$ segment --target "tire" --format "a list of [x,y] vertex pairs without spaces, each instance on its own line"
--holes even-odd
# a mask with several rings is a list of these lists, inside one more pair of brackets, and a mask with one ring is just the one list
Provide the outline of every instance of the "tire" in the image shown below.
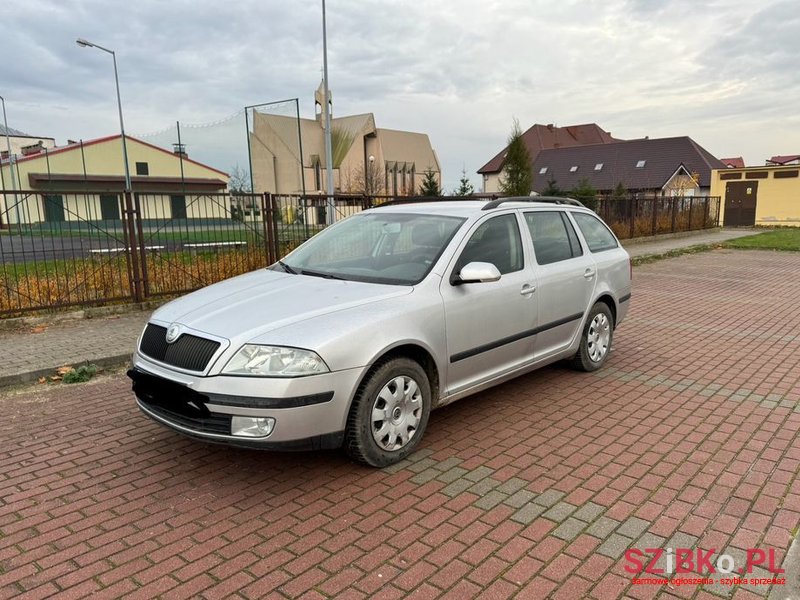
[[379,468],[394,464],[410,455],[419,444],[428,422],[431,406],[431,391],[428,376],[419,364],[407,358],[393,358],[376,364],[357,390],[347,421],[344,444],[345,451],[356,462]]
[[591,308],[581,335],[581,340],[579,349],[571,360],[571,366],[578,370],[589,372],[595,371],[602,367],[607,359],[611,349],[613,337],[613,318],[608,305],[603,302],[598,302]]

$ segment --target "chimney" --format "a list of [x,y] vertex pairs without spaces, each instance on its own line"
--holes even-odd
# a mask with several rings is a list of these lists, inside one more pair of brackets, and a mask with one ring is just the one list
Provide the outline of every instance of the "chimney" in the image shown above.
[[74,140],[68,139],[67,141],[67,145],[73,145],[78,144],[78,142]]
[[28,156],[40,153],[43,149],[43,143],[41,140],[37,143],[26,146],[21,147],[21,154],[24,156]]
[[185,158],[188,158],[188,155],[186,151],[186,145],[184,144],[173,143],[173,153],[178,156]]
[[554,127],[554,124],[550,123],[551,124],[547,124],[547,126],[546,126],[548,130],[552,131]]

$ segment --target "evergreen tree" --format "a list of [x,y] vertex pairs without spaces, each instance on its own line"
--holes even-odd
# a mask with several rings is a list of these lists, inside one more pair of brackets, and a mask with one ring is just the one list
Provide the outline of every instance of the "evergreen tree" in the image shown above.
[[462,176],[459,183],[460,183],[459,187],[453,193],[454,196],[471,196],[474,192],[474,187],[466,175],[466,170],[462,168]]
[[588,208],[594,210],[597,205],[597,191],[591,184],[587,178],[582,178],[574,188],[570,192],[570,196],[584,204]]
[[518,120],[514,119],[512,131],[509,137],[503,164],[502,175],[500,181],[500,190],[504,195],[513,196],[528,196],[531,192],[533,181],[530,156],[522,138],[522,133]]
[[564,191],[559,188],[556,183],[554,179],[550,178],[547,183],[547,187],[543,190],[542,195],[545,196],[563,196],[565,195]]
[[420,195],[428,197],[442,195],[436,178],[436,174],[430,167],[424,171],[424,178],[420,190]]
[[628,198],[628,192],[622,182],[620,181],[615,188],[612,193],[611,198],[615,200],[623,200]]

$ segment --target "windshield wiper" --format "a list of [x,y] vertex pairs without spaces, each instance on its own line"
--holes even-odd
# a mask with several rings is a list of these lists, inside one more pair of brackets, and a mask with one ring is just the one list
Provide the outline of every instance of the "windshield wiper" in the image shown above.
[[284,270],[286,272],[290,274],[296,275],[298,271],[296,271],[281,260],[276,261]]
[[346,280],[346,278],[337,275],[304,269],[300,271],[300,274],[329,279],[340,280]]

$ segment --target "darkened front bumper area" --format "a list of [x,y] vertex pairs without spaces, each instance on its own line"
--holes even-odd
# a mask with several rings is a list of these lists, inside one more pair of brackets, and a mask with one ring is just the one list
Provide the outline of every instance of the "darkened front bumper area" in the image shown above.
[[296,440],[276,442],[236,437],[231,435],[231,414],[209,411],[208,404],[249,408],[294,408],[331,401],[333,392],[295,398],[255,398],[229,395],[208,395],[200,393],[182,384],[133,368],[126,373],[133,381],[132,389],[143,412],[158,422],[192,438],[241,447],[280,450],[312,450],[338,448],[343,443],[344,431]]

